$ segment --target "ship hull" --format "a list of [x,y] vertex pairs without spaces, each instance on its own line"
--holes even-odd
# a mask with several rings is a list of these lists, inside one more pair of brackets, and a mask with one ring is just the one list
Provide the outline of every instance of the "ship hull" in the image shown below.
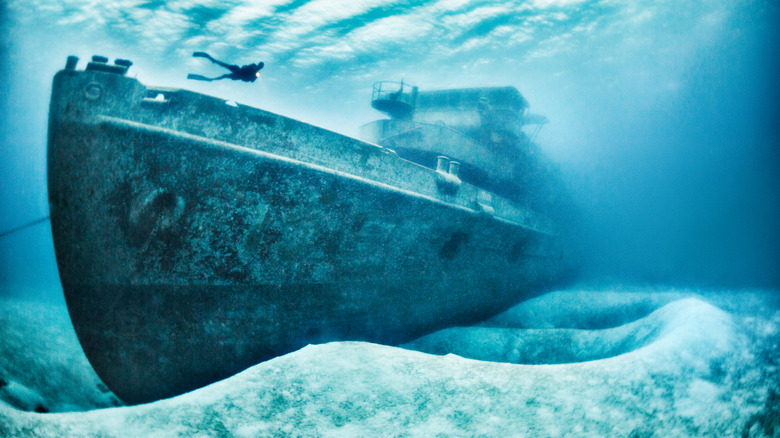
[[[442,327],[475,323],[562,280],[567,270],[558,238],[521,211],[503,218],[476,207],[483,193],[465,186],[455,195],[437,190],[435,172],[405,162],[384,149],[259,110],[245,110],[257,123],[251,142],[240,142],[243,134],[219,133],[210,136],[203,124],[196,130],[186,110],[203,110],[208,98],[183,91],[166,107],[150,102],[138,81],[105,72],[65,72],[55,78],[49,131],[48,172],[51,221],[59,271],[71,319],[86,354],[99,376],[125,403],[140,403],[180,394],[234,374],[254,364],[295,350],[308,344],[342,340],[358,340],[390,344],[401,343]],[[212,126],[234,127],[216,110]],[[386,166],[399,168],[400,178],[381,177]],[[336,147],[330,151],[331,166],[321,150]],[[92,99],[96,82],[100,88],[98,99]],[[511,211],[494,199],[495,209]]]

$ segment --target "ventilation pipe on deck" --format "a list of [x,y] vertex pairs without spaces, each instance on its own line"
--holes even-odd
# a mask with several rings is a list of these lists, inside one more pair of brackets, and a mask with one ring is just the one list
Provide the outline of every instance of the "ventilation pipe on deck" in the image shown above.
[[71,56],[73,55],[69,56],[68,57],[66,63],[65,69],[68,70],[75,70],[76,66],[77,66],[79,59],[77,56]]
[[450,161],[446,156],[439,156],[437,160],[437,168],[435,174],[436,185],[440,192],[447,194],[456,194],[461,184],[461,181],[458,175],[460,166],[460,162]]

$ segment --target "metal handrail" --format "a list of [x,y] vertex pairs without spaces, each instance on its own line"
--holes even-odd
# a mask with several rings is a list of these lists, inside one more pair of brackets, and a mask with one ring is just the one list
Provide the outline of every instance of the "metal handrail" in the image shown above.
[[381,81],[383,82],[378,82],[373,85],[372,102],[380,100],[384,100],[399,101],[407,104],[411,104],[413,89],[414,87],[403,82],[387,81]]

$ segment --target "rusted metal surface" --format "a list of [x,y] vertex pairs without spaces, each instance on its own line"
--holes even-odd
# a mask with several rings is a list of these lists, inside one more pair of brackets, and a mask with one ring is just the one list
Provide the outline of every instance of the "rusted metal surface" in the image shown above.
[[147,88],[136,80],[109,71],[68,69],[55,75],[50,113],[48,175],[52,227],[60,275],[73,324],[89,360],[106,384],[127,403],[139,403],[176,395],[226,377],[257,363],[310,344],[338,340],[361,340],[391,344],[404,342],[441,327],[478,322],[562,279],[568,268],[552,224],[541,215],[459,180],[457,190],[441,190],[435,171],[401,159],[390,150],[274,114],[183,90]]

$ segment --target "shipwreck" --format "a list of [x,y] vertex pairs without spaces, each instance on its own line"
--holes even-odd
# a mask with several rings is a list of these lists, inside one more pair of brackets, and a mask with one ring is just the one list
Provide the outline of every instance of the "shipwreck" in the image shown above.
[[361,127],[363,141],[263,110],[181,89],[146,86],[125,74],[131,62],[95,57],[80,71],[74,56],[54,78],[50,110],[47,165],[51,223],[59,272],[71,319],[86,356],[107,386],[126,403],[142,403],[187,392],[312,343],[355,340],[397,345],[443,327],[475,323],[569,279],[572,269],[559,208],[565,194],[532,142],[533,131],[545,118],[529,115],[527,102],[515,88],[477,88],[426,92],[402,83],[380,82],[374,88],[371,105],[389,116]]

